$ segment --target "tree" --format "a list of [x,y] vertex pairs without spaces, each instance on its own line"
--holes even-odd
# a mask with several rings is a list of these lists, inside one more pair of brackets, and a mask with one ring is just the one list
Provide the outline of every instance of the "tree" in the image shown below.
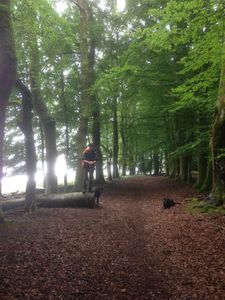
[[36,24],[37,20],[37,16],[31,5],[26,8],[30,11],[31,20],[31,24],[33,24],[33,28],[27,33],[30,39],[28,44],[29,50],[30,61],[29,68],[29,77],[34,104],[34,107],[39,117],[44,134],[46,154],[47,173],[46,176],[46,188],[48,193],[56,192],[57,188],[57,179],[55,173],[55,164],[57,156],[56,143],[56,127],[55,120],[53,116],[49,111],[47,106],[41,94],[40,81],[40,64],[39,51],[37,37],[35,33]]
[[[1,194],[1,185],[3,174],[3,155],[4,133],[6,109],[8,102],[16,77],[16,54],[15,50],[13,30],[11,18],[10,4],[10,0],[1,0],[0,3],[0,196]],[[0,221],[3,221],[2,211],[0,211]]]
[[225,200],[225,50],[222,54],[222,62],[220,80],[216,109],[215,110],[213,122],[212,127],[211,146],[212,154],[212,165],[213,179],[212,192],[211,194],[215,204],[220,204],[218,205],[224,204]]
[[89,35],[89,31],[91,11],[87,0],[84,1],[80,0],[72,0],[72,2],[78,6],[80,13],[79,36],[80,34],[80,54],[81,76],[81,86],[80,105],[79,116],[80,114],[79,122],[79,126],[77,135],[78,153],[78,158],[76,170],[76,174],[75,185],[77,190],[82,190],[83,176],[81,165],[82,154],[86,144],[87,135],[88,131],[88,122],[90,114],[90,73],[89,69],[90,65],[89,58],[89,41],[88,43]]
[[36,172],[36,160],[37,162],[35,146],[33,129],[32,120],[32,112],[33,106],[32,95],[28,88],[20,81],[22,80],[17,79],[15,85],[22,95],[22,106],[21,117],[18,124],[25,137],[26,159],[26,168],[27,180],[25,198],[25,212],[31,212],[35,209],[36,195],[36,178],[35,180]]

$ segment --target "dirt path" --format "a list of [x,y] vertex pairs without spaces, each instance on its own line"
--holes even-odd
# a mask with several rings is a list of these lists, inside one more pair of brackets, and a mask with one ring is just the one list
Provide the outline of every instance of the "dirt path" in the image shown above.
[[[193,196],[196,192],[191,188],[171,181],[163,177],[139,177],[127,180],[119,181],[106,185],[102,199],[104,208],[96,209],[39,209],[34,215],[9,215],[8,217],[12,222],[0,227],[0,256],[1,260],[0,271],[0,299],[49,299],[53,300],[60,299],[106,299],[142,299],[217,300],[225,300],[225,217],[219,217],[199,215],[191,215],[185,211],[185,199]],[[163,197],[170,197],[182,203],[168,210],[162,209],[162,201]]]

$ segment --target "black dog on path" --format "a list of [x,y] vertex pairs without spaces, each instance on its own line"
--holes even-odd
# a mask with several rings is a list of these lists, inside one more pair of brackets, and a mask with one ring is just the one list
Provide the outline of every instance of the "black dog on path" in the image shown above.
[[93,189],[94,197],[95,201],[96,199],[96,204],[99,208],[100,204],[99,199],[103,191],[103,188],[101,187],[94,187]]
[[172,199],[168,198],[164,198],[163,201],[163,205],[164,209],[168,209],[176,205],[177,204],[181,204],[176,202]]

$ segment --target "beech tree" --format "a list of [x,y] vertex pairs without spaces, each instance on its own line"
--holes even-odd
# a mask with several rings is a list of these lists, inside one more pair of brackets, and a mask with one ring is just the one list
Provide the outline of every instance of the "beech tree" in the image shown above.
[[31,212],[35,210],[36,194],[36,178],[35,180],[36,172],[36,161],[37,163],[34,137],[32,120],[32,116],[33,102],[32,95],[30,91],[21,81],[22,80],[17,79],[15,85],[22,95],[22,104],[21,115],[18,124],[25,137],[26,161],[26,171],[27,179],[25,197],[25,212]]
[[[1,186],[3,174],[3,156],[4,134],[6,110],[9,99],[16,77],[16,55],[15,48],[13,31],[11,18],[10,1],[8,0],[1,0],[0,3],[0,196],[1,194]],[[0,212],[0,221],[3,221],[2,210]]]
[[220,78],[220,82],[218,91],[218,95],[214,117],[212,127],[211,145],[212,157],[212,168],[213,176],[212,193],[212,197],[216,205],[220,205],[225,203],[225,50],[222,54],[221,73]]

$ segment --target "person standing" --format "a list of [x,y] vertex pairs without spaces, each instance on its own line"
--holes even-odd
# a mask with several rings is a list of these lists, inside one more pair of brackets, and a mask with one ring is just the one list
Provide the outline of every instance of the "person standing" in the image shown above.
[[83,156],[82,165],[84,172],[83,191],[84,194],[87,190],[88,187],[88,192],[93,192],[93,188],[94,172],[97,159],[97,157],[93,144],[89,144],[84,150],[83,152]]

